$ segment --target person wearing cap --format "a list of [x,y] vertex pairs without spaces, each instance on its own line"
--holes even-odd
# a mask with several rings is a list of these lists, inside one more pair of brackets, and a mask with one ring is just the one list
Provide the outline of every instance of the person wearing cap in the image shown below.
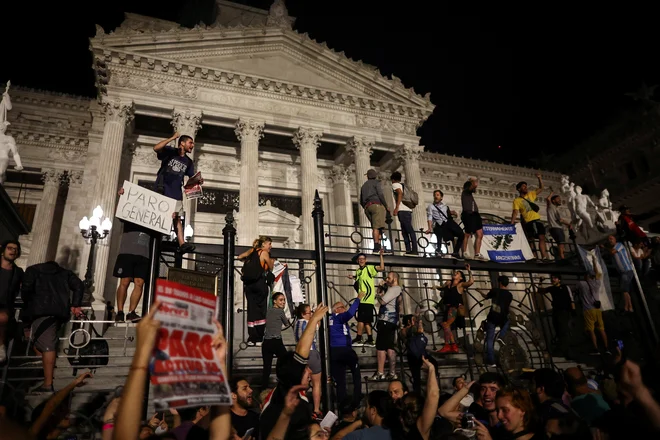
[[507,287],[509,283],[509,278],[504,275],[498,276],[498,288],[493,288],[487,293],[481,289],[476,289],[484,298],[492,300],[491,310],[488,314],[484,323],[484,327],[486,334],[486,357],[485,361],[488,366],[495,366],[494,344],[496,327],[500,326],[498,341],[500,345],[504,345],[503,340],[510,327],[510,322],[508,318],[509,312],[509,308],[513,298],[511,293]]
[[533,202],[537,201],[537,196],[543,191],[544,187],[540,172],[536,174],[540,186],[535,190],[529,190],[527,182],[521,181],[516,185],[516,189],[519,193],[519,197],[516,197],[513,202],[513,208],[511,220],[511,224],[515,224],[519,213],[524,227],[527,238],[530,241],[538,239],[542,259],[547,260],[546,240],[545,235],[546,232],[539,213],[539,206]]
[[372,225],[374,245],[373,254],[379,254],[381,247],[382,230],[386,227],[386,214],[389,210],[380,183],[377,179],[377,171],[371,168],[366,174],[368,179],[362,186],[360,192],[360,203],[364,210],[366,215]]

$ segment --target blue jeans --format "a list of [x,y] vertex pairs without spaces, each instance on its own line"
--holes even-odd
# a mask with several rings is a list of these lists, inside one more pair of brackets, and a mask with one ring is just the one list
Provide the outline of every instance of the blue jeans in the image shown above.
[[409,252],[418,253],[418,245],[416,240],[416,236],[414,228],[412,225],[412,211],[399,211],[397,215],[401,226],[406,252],[411,253]]
[[[494,348],[495,332],[497,326],[489,321],[485,321],[484,325],[486,334],[486,364],[495,364]],[[503,339],[506,335],[509,329],[510,325],[510,321],[507,319],[506,323],[500,328],[499,337]]]

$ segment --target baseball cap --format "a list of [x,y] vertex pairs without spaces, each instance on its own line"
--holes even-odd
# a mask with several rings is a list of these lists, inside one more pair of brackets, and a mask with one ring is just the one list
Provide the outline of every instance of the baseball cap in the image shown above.
[[377,173],[376,170],[370,168],[366,174],[366,176],[370,179],[372,179],[377,177]]

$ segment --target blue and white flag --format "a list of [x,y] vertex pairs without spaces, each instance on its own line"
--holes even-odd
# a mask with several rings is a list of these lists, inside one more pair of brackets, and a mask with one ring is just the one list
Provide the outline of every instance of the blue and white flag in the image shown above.
[[590,250],[578,245],[578,253],[587,272],[591,274],[595,274],[594,263],[597,267],[598,271],[602,276],[599,288],[599,295],[601,303],[601,311],[614,310],[614,300],[611,289],[607,268],[601,254],[599,247],[596,247]]
[[525,235],[521,223],[515,224],[499,224],[483,225],[482,255],[491,261],[502,263],[510,263],[523,262],[535,258]]

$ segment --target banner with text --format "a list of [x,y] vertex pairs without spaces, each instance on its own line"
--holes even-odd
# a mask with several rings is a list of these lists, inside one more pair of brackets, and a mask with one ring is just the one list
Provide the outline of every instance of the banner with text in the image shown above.
[[123,186],[124,192],[120,197],[115,214],[117,218],[130,222],[161,233],[169,236],[172,225],[172,214],[176,211],[176,200],[162,195],[132,183],[128,181],[124,181]]
[[211,344],[217,330],[213,322],[216,311],[216,296],[178,283],[158,279],[156,283],[156,296],[162,303],[154,318],[162,322],[150,364],[151,382],[153,389],[154,403],[157,410],[208,405],[232,405],[232,399],[224,371]]
[[525,235],[521,223],[516,224],[497,224],[483,225],[483,230],[482,253],[488,260],[501,263],[509,263],[522,262],[535,258]]

